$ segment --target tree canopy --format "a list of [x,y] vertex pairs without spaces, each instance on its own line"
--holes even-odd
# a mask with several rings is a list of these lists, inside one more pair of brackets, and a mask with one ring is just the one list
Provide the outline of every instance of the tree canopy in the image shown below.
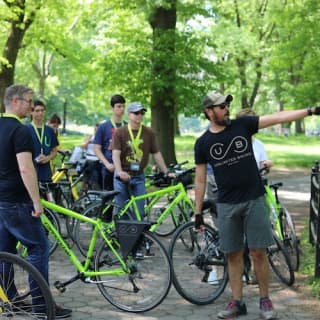
[[[202,97],[210,90],[215,89],[235,95],[233,113],[244,107],[254,108],[260,114],[283,109],[296,108],[318,103],[319,35],[318,28],[320,12],[318,0],[139,0],[135,1],[123,0],[0,0],[0,96],[2,101],[4,89],[12,83],[25,83],[33,87],[38,95],[47,101],[49,112],[61,114],[66,111],[67,121],[92,125],[108,117],[110,97],[117,92],[123,94],[129,102],[139,100],[151,110],[147,118],[159,137],[161,149],[168,163],[175,160],[174,137],[179,131],[179,115],[200,116]],[[301,131],[304,127],[297,122],[296,128]]]

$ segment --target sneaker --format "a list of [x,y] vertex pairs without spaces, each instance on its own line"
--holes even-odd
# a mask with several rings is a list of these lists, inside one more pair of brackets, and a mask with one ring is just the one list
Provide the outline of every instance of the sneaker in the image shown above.
[[212,285],[218,285],[219,283],[218,274],[217,276],[217,272],[214,268],[214,270],[212,270],[209,274],[207,282]]
[[273,305],[270,299],[268,298],[264,298],[260,300],[260,314],[262,319],[267,320],[275,320],[277,319],[277,315],[273,307]]
[[56,305],[56,314],[55,319],[62,319],[66,318],[71,317],[72,311],[71,309],[64,308],[59,305]]
[[240,304],[240,302],[235,300],[231,301],[230,301],[227,306],[224,310],[218,313],[218,319],[230,319],[235,318],[241,315],[245,315],[247,314],[247,310],[246,305],[245,303]]

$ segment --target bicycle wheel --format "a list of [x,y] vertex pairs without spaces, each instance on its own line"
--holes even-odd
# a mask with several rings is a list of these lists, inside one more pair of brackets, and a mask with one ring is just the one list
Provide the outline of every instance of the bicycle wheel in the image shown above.
[[[172,279],[171,262],[164,246],[154,235],[147,231],[144,231],[141,236],[143,258],[135,259],[135,252],[129,253],[126,262],[131,272],[124,275],[117,274],[105,276],[97,276],[97,284],[99,289],[102,294],[111,304],[120,309],[125,311],[138,313],[147,311],[153,309],[161,303],[167,295],[171,285]],[[109,248],[105,244],[100,247],[97,253],[95,261],[95,271],[118,269],[120,267],[120,263]]]
[[299,244],[296,234],[294,224],[290,214],[286,208],[282,206],[282,210],[280,214],[280,219],[282,235],[282,241],[285,248],[289,256],[293,270],[298,271],[300,263],[300,259]]
[[[87,250],[88,250],[94,227],[93,225],[86,222],[77,219],[73,230],[73,234],[74,240],[78,248],[82,255],[86,256]],[[101,204],[99,201],[88,206],[86,210],[84,210],[83,215],[84,216],[91,218],[95,218],[97,215],[99,211]]]
[[21,319],[55,319],[55,304],[48,286],[46,282],[38,270],[25,260],[19,256],[1,251],[0,256],[0,318],[11,318],[16,320]]
[[223,292],[227,284],[228,280],[227,263],[225,255],[219,249],[219,239],[218,232],[210,226],[205,223],[203,232],[197,232],[194,228],[194,222],[190,222],[179,227],[174,234],[171,241],[169,249],[169,255],[172,261],[173,273],[173,282],[175,287],[179,294],[189,302],[199,305],[203,305],[211,303],[217,299]]
[[[60,234],[61,234],[61,230],[60,223],[57,217],[54,213],[54,212],[47,208],[44,208],[44,213]],[[49,233],[46,229],[46,233],[48,237],[50,252],[49,250],[50,256],[55,251],[58,245],[57,241],[56,240],[52,235],[53,234]]]
[[275,244],[267,248],[267,254],[269,262],[274,272],[280,281],[289,286],[293,285],[295,278],[294,272],[287,252],[282,243],[274,232],[273,238],[274,237]]
[[[163,222],[155,231],[156,234],[163,237],[171,235],[176,229],[180,224],[190,221],[191,216],[193,213],[193,209],[188,202],[181,202],[172,209],[170,213]],[[161,201],[155,204],[151,210],[148,214],[148,221],[152,222],[157,221],[160,216],[161,216],[172,200],[173,199],[169,198],[164,201]]]
[[[94,194],[87,193],[73,203],[70,209],[80,214],[82,214],[86,211],[88,207],[92,205],[93,203],[98,205],[98,203],[101,204],[101,198]],[[73,217],[66,216],[66,227],[68,235],[68,237],[72,239],[74,242],[74,234],[73,234],[75,223],[76,225],[76,221]]]

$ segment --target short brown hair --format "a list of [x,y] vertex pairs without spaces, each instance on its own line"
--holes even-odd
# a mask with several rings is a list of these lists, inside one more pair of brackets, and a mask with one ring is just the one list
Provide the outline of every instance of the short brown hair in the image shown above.
[[60,125],[61,123],[61,119],[57,114],[53,114],[49,120],[49,123],[52,123]]

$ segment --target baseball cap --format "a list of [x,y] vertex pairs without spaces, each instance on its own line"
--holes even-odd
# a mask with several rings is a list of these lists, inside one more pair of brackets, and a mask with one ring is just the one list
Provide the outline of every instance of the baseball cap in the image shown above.
[[139,102],[132,102],[132,104],[131,102],[127,108],[128,113],[131,113],[136,112],[142,110],[144,110],[146,113],[147,109]]
[[216,106],[222,104],[226,102],[230,102],[233,100],[233,96],[231,95],[223,95],[220,93],[215,91],[211,91],[205,96],[202,102],[202,108],[204,109],[212,106]]

